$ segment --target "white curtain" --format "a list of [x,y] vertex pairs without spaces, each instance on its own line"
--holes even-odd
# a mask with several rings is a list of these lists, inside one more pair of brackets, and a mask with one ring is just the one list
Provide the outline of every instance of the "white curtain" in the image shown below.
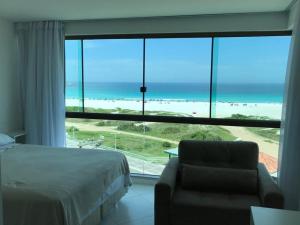
[[37,144],[53,146],[64,146],[65,140],[65,128],[64,121],[65,117],[64,94],[64,28],[62,22],[40,22],[16,23],[18,64],[17,65],[19,78],[21,83],[21,89],[22,109],[24,118],[24,126],[26,133],[26,142],[30,144]]
[[300,210],[300,8],[298,3],[297,14],[294,26],[292,38],[292,44],[290,50],[289,60],[287,72],[285,100],[284,101],[282,119],[280,150],[280,161],[279,180],[279,184],[285,196],[285,208],[287,209]]

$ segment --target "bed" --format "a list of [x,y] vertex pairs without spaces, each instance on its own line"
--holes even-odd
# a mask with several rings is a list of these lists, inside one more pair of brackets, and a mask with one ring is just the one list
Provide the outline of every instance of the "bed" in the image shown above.
[[2,185],[4,216],[4,223],[11,225],[98,225],[102,219],[107,213],[127,191],[128,187],[131,185],[129,167],[125,156],[119,152],[103,150],[56,148],[35,145],[11,144],[2,149]]

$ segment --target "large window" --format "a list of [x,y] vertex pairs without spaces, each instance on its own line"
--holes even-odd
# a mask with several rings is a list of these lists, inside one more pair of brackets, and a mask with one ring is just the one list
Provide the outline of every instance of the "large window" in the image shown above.
[[230,37],[198,38],[168,38],[120,39],[98,39],[66,40],[66,101],[67,111],[94,112],[98,113],[188,117],[248,119],[263,120],[280,120],[285,76],[290,40],[290,36],[264,36],[260,37]]
[[260,150],[259,157],[261,162],[265,163],[270,173],[275,173],[277,168],[281,113],[290,39],[289,35],[264,36],[236,37],[142,37],[134,37],[109,39],[105,37],[97,39],[75,39],[66,40],[66,104],[67,116],[66,123],[68,147],[109,149],[122,152],[127,155],[132,172],[146,174],[160,174],[170,154],[176,155],[176,149],[180,140],[184,139],[205,140],[236,140],[253,141],[258,143]]

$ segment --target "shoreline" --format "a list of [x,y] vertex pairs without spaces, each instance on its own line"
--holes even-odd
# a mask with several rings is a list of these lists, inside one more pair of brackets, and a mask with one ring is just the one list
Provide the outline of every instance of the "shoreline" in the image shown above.
[[[145,101],[145,102],[150,101],[154,101],[161,102],[165,101],[174,102],[194,102],[209,103],[209,100],[191,99],[183,99],[177,98],[179,99],[173,98],[166,98],[162,99],[158,98],[147,98]],[[85,98],[85,101],[131,101],[142,102],[142,98],[112,98],[114,99],[106,98]],[[281,102],[269,101],[270,102],[265,101],[261,102],[243,101],[221,101],[219,100],[215,102],[218,103],[223,103],[242,104],[282,104]],[[66,98],[66,101],[77,101],[80,99],[76,98]]]
[[[217,117],[229,117],[233,114],[241,114],[247,116],[266,116],[272,119],[280,119],[281,117],[282,104],[274,102],[266,103],[262,103],[242,102],[238,103],[234,102],[220,102],[222,101],[211,104],[214,106],[217,113]],[[186,100],[165,99],[163,100],[159,99],[155,100],[148,99],[145,103],[145,111],[150,111],[154,116],[156,112],[169,112],[183,114],[196,117],[207,117],[209,114],[209,102]],[[119,108],[123,109],[141,111],[142,109],[142,100],[136,100],[122,99],[118,100],[114,99],[85,99],[85,105],[86,107],[106,109],[111,109],[113,110]],[[79,106],[79,99],[65,99],[66,106]]]

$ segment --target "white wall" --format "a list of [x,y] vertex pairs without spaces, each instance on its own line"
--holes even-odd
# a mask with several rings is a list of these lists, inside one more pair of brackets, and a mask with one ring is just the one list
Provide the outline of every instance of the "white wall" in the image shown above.
[[176,33],[187,32],[185,33],[194,32],[227,32],[231,31],[235,32],[242,31],[271,31],[286,30],[288,22],[288,12],[276,12],[272,13],[259,13],[237,14],[212,15],[192,16],[167,17],[147,18],[121,19],[102,20],[84,21],[70,21],[65,23],[66,35],[85,35],[118,34],[154,33]]
[[296,10],[299,4],[300,4],[299,1],[299,0],[298,1],[294,1],[294,3],[295,4],[291,5],[291,7],[289,11],[288,26],[289,29],[293,29],[295,20],[296,18]]
[[0,18],[0,132],[4,132],[16,130],[21,128],[21,121],[19,111],[19,106],[18,83],[16,77],[16,59],[15,50],[16,46],[13,23],[4,20]]

